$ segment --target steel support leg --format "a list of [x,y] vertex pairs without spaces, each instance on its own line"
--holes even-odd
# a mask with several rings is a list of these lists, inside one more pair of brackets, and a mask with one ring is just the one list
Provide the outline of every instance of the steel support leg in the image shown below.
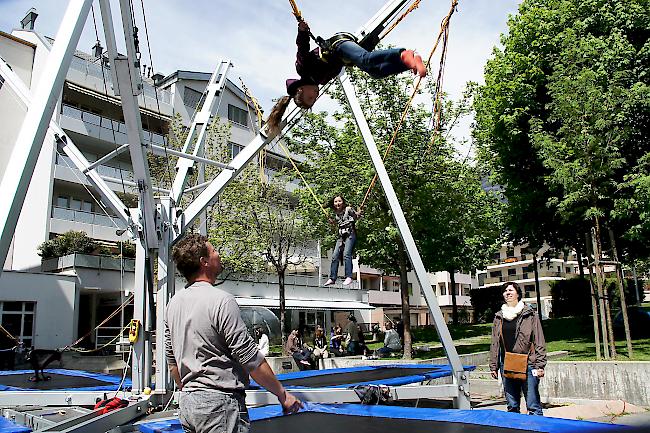
[[156,391],[161,392],[165,392],[173,389],[173,385],[171,379],[165,354],[165,333],[166,307],[171,297],[174,293],[175,285],[175,273],[174,266],[171,256],[170,243],[172,234],[170,225],[165,222],[169,222],[171,200],[168,198],[163,198],[159,206],[161,219],[163,220],[163,227],[162,237],[159,247],[157,276],[156,309],[156,366],[155,377]]
[[35,167],[56,105],[75,49],[84,26],[92,1],[88,0],[71,0],[64,16],[46,65],[35,91],[32,103],[27,112],[0,185],[0,244],[0,263],[4,264]]
[[470,409],[469,390],[469,383],[438,303],[425,268],[397,197],[370,129],[360,105],[353,86],[347,74],[344,72],[338,77],[350,105],[357,124],[370,155],[393,215],[394,219],[420,286],[423,292],[448,359],[453,371],[454,381],[458,388],[458,398],[454,399],[455,407]]

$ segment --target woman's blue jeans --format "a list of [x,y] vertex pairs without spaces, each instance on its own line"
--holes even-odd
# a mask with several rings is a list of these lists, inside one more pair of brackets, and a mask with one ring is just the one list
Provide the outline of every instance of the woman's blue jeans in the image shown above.
[[539,378],[532,375],[532,366],[528,365],[527,380],[523,381],[522,380],[510,379],[503,377],[503,369],[501,370],[507,404],[507,408],[508,412],[513,412],[520,413],[520,403],[522,391],[524,396],[529,415],[536,415],[543,416],[540,396],[539,391]]
[[408,69],[403,63],[401,59],[401,53],[404,49],[391,49],[368,51],[363,48],[356,43],[351,41],[347,41],[340,44],[336,49],[336,54],[342,59],[353,64],[374,78],[382,78],[403,72]]
[[334,250],[330,270],[330,274],[329,278],[334,281],[336,281],[338,273],[340,255],[341,253],[341,246],[344,241],[344,250],[343,255],[345,270],[345,278],[352,278],[352,255],[356,240],[356,234],[353,232],[343,240],[340,236],[337,240]]

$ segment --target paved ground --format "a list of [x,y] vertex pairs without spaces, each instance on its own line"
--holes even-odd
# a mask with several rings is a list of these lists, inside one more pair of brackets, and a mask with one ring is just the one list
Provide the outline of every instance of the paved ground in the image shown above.
[[[650,429],[650,408],[642,407],[634,405],[618,400],[605,401],[599,400],[583,400],[572,403],[545,405],[544,412],[545,416],[552,417],[610,423],[634,426],[642,426]],[[478,410],[484,409],[507,410],[506,403],[504,398],[492,395],[484,395],[473,393],[473,398],[474,408]],[[525,413],[525,401],[522,399],[521,407],[522,413]]]

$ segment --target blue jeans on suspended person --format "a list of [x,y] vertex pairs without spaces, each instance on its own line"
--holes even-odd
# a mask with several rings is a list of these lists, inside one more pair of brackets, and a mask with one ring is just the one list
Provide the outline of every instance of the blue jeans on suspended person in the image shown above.
[[520,413],[520,406],[521,394],[523,393],[528,411],[528,415],[536,415],[543,416],[543,412],[541,402],[539,391],[539,378],[532,374],[533,367],[529,365],[527,372],[527,378],[525,381],[507,378],[503,377],[503,367],[501,367],[501,372],[507,404],[507,408],[508,412]]
[[341,253],[341,246],[344,244],[343,258],[346,278],[352,278],[352,255],[356,240],[356,234],[353,230],[344,240],[342,237],[338,237],[334,250],[330,270],[329,278],[334,281],[336,281],[338,273],[340,255]]
[[340,58],[353,64],[374,78],[382,78],[400,73],[409,69],[401,61],[401,53],[404,49],[388,49],[371,51],[367,51],[356,43],[351,41],[347,41],[342,43],[337,47],[335,52]]

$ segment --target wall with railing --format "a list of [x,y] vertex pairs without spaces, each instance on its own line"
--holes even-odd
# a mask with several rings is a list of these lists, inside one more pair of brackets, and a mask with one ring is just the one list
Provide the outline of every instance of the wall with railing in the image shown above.
[[[68,80],[82,84],[91,84],[94,89],[101,93],[105,93],[104,84],[105,80],[109,95],[114,95],[111,71],[108,67],[103,67],[99,64],[99,60],[95,63],[77,56],[73,56],[67,78]],[[157,93],[159,103],[170,105],[172,101],[171,93],[167,90],[154,89],[155,87],[143,80],[143,93],[145,97],[153,99],[155,103]],[[89,79],[97,81],[99,83],[88,83]]]
[[[69,129],[82,134],[92,136],[107,141],[113,145],[117,144],[120,145],[127,142],[127,132],[125,123],[114,119],[109,118],[62,103],[61,110],[62,122],[61,126],[65,129]],[[143,128],[143,142],[157,145],[164,146],[165,142],[163,135],[148,130]],[[84,122],[81,124],[76,124],[70,120]]]

